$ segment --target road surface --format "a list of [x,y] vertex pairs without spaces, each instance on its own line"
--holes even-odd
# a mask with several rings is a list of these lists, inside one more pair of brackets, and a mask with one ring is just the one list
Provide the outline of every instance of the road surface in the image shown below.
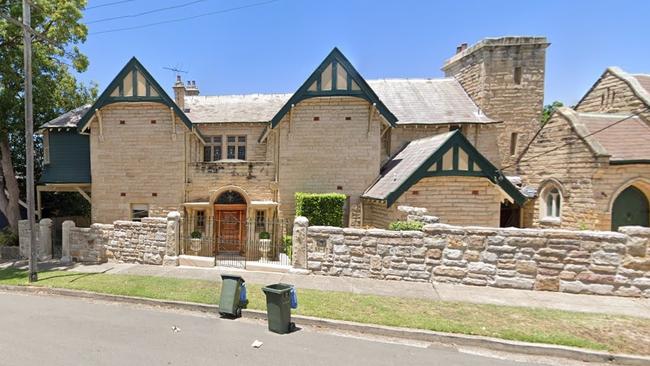
[[[367,338],[306,328],[288,335],[279,335],[268,332],[264,322],[253,320],[225,320],[213,315],[188,312],[181,312],[140,306],[53,296],[0,292],[0,365],[193,365],[258,365],[262,366],[321,365],[473,365],[519,366],[540,364],[512,361],[507,359],[461,352],[453,348],[430,344],[394,342],[385,339]],[[257,339],[264,344],[258,350],[250,346]],[[176,327],[181,330],[175,333],[171,327]]]

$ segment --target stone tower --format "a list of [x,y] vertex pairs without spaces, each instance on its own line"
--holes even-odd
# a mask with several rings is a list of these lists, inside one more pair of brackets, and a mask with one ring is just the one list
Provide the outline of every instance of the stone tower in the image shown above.
[[498,140],[500,161],[493,162],[503,168],[507,174],[518,174],[516,163],[516,159],[529,142],[538,128],[543,107],[544,97],[545,60],[546,48],[550,45],[545,37],[503,37],[499,38],[487,38],[468,48],[466,43],[457,48],[455,55],[446,61],[442,69],[448,77],[454,77],[459,81],[465,90],[487,116],[502,123],[498,125]]

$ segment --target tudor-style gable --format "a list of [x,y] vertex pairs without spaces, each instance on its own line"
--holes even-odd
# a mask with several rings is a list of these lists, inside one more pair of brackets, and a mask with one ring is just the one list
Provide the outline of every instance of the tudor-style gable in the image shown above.
[[389,125],[395,126],[397,119],[389,109],[384,104],[360,74],[338,48],[334,48],[330,53],[292,96],[275,115],[271,121],[271,128],[275,128],[286,114],[290,111],[292,107],[304,100],[317,97],[345,96],[362,98],[369,102]]
[[77,126],[78,131],[82,133],[87,131],[91,122],[101,108],[117,103],[128,103],[143,102],[158,103],[168,107],[187,129],[196,133],[200,140],[202,139],[198,132],[193,129],[192,123],[186,115],[168,95],[160,85],[139,61],[134,56],[128,62],[111,82],[89,109],[81,118]]
[[454,131],[417,140],[411,142],[401,151],[384,165],[380,176],[372,186],[367,189],[362,197],[373,200],[385,201],[386,205],[390,206],[410,188],[423,178],[448,176],[452,177],[456,176],[485,178],[497,186],[513,201],[520,205],[525,202],[525,198],[519,190],[463,136],[460,130]]

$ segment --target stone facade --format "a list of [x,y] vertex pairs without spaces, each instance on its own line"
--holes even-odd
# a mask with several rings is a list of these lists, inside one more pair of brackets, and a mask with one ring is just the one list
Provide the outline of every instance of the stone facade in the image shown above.
[[307,252],[307,260],[304,267],[316,274],[330,276],[341,276],[425,282],[442,282],[481,286],[591,294],[642,297],[650,297],[650,228],[626,227],[617,232],[572,231],[552,229],[532,229],[464,227],[435,224],[425,226],[423,231],[396,231],[325,227],[301,225],[306,235],[294,237],[294,248],[304,248]]
[[363,225],[381,228],[387,228],[390,222],[404,219],[406,215],[397,208],[402,205],[426,208],[429,212],[438,217],[442,223],[454,225],[471,225],[491,227],[498,227],[500,218],[500,203],[503,198],[499,188],[484,177],[431,177],[422,179],[403,194],[388,209],[385,204],[368,201],[364,202],[364,218]]
[[274,141],[269,141],[269,147],[275,149],[275,155],[278,162],[278,202],[280,206],[280,216],[292,220],[295,210],[295,200],[294,196],[296,192],[335,192],[349,195],[351,208],[359,205],[359,197],[364,191],[378,176],[380,167],[380,136],[383,123],[380,116],[375,112],[370,117],[371,105],[363,99],[347,97],[321,97],[302,101],[287,115],[273,131]]
[[150,215],[164,217],[169,211],[178,210],[185,197],[186,165],[190,135],[185,127],[175,118],[172,126],[172,114],[169,108],[157,103],[115,103],[101,109],[102,128],[99,127],[99,118],[94,118],[90,126],[92,190],[92,222],[105,223],[112,222],[117,219],[131,219],[131,204],[148,204]]
[[[461,47],[456,55],[449,59],[442,68],[446,76],[453,76],[462,84],[465,90],[488,117],[504,123],[497,125],[500,162],[496,167],[504,167],[507,173],[516,173],[515,160],[538,128],[544,99],[545,53],[549,44],[545,37],[504,37],[496,39],[486,39],[467,49]],[[511,154],[511,137],[514,132],[518,135],[514,154]]]

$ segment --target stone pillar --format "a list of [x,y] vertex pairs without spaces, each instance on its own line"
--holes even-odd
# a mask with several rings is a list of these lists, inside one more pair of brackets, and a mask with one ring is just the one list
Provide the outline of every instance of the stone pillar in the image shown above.
[[299,216],[295,218],[293,226],[292,249],[292,266],[297,269],[307,269],[307,229],[309,225],[309,220],[305,217]]
[[166,241],[166,248],[165,255],[163,259],[163,265],[168,266],[178,266],[179,262],[178,257],[180,241],[180,213],[177,211],[170,211],[167,216]]
[[52,259],[52,219],[46,218],[39,221],[39,232],[40,232],[38,240],[39,244],[39,248],[38,255],[39,260],[47,260]]
[[75,223],[69,220],[65,220],[62,225],[62,250],[61,263],[68,264],[72,262],[72,259],[70,254],[71,242],[71,230],[75,227]]
[[23,258],[29,258],[30,233],[28,220],[21,220],[18,222],[19,234],[19,246],[20,256]]

